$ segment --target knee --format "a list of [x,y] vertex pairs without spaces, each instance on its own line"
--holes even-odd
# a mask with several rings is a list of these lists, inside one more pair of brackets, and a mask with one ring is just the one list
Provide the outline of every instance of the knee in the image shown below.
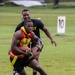
[[47,75],[47,73],[38,65],[36,68],[37,71],[42,75]]
[[37,71],[41,71],[41,67],[38,65],[37,64],[36,69]]
[[35,56],[35,58],[38,62],[39,59],[39,56]]

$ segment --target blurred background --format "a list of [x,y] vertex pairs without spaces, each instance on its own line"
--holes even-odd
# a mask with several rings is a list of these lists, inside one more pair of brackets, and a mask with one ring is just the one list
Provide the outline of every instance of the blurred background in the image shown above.
[[[38,19],[36,18],[41,18],[41,20],[51,33],[54,39],[57,43],[57,47],[54,47],[50,42],[50,41],[45,34],[41,31],[41,37],[43,41],[44,45],[43,51],[41,52],[40,61],[40,65],[45,69],[48,74],[49,75],[75,75],[75,0],[0,0],[0,75],[12,75],[12,70],[9,66],[9,59],[8,52],[10,48],[11,43],[14,31],[16,27],[22,20],[22,15],[21,13],[23,9],[29,9],[31,13],[31,18]],[[62,16],[66,17],[65,24],[65,31],[64,36],[55,36],[58,34],[57,31],[58,20],[58,16]],[[27,74],[30,75],[32,72],[32,70],[28,68],[26,68]]]

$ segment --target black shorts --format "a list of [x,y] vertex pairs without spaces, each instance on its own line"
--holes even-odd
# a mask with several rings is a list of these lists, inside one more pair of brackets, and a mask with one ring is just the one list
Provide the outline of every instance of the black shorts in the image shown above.
[[[24,68],[24,67],[28,66],[28,65],[34,58],[35,57],[31,57],[29,60],[29,57],[25,57],[23,58],[18,58],[13,66],[14,67],[14,71],[21,72]],[[13,59],[14,58],[10,58],[11,63]]]

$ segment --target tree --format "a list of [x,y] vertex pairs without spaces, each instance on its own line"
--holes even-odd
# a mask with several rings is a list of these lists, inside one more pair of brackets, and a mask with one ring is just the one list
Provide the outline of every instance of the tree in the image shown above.
[[10,0],[0,0],[0,3],[2,3]]

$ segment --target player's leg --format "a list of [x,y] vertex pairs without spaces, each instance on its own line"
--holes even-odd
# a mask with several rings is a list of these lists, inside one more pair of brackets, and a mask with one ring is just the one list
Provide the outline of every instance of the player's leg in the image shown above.
[[[39,62],[39,59],[40,51],[37,51],[37,47],[33,47],[32,50],[33,55],[35,59]],[[37,71],[33,69],[33,75],[36,75],[37,73]]]
[[36,59],[33,59],[29,64],[28,66],[33,69],[34,69],[40,73],[40,75],[47,75],[45,71],[42,69]]
[[[41,50],[38,50],[37,52],[37,47],[36,47],[34,42],[31,44],[33,44],[32,51],[33,55],[38,62],[39,62],[39,59],[40,53],[42,50],[43,46],[42,39],[40,39],[40,44]],[[33,69],[33,75],[37,75],[37,71]]]
[[20,72],[14,71],[13,75],[26,75],[26,73],[24,69]]
[[[26,75],[26,73],[24,69],[24,66],[22,65],[23,63],[23,59],[19,58],[21,59],[17,59],[13,66],[14,71],[14,75]],[[13,60],[13,58],[10,58],[11,63]]]
[[19,75],[19,73],[17,71],[13,71],[13,75]]
[[19,75],[26,75],[26,73],[24,69],[20,72],[19,71]]

